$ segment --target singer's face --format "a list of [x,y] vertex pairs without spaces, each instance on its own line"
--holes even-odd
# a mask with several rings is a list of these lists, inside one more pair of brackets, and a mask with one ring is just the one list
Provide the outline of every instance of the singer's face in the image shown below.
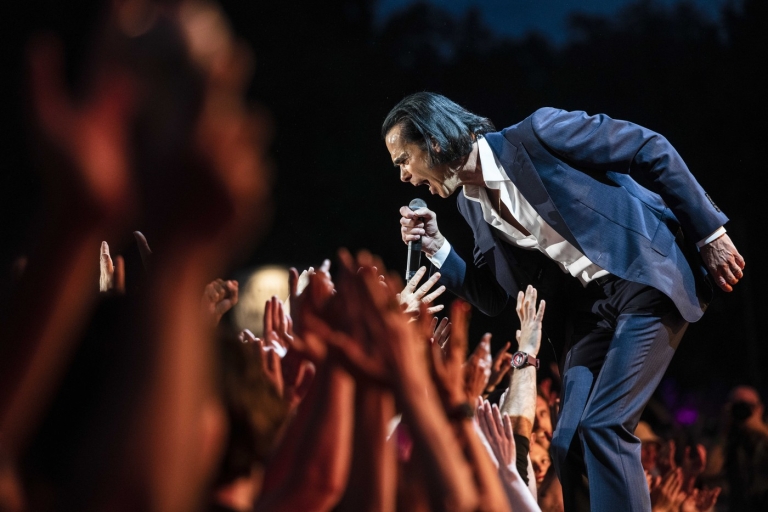
[[449,197],[459,186],[458,172],[452,171],[447,164],[441,164],[431,165],[427,151],[421,148],[416,144],[405,140],[401,135],[400,125],[396,125],[386,135],[385,142],[393,163],[399,169],[401,181],[410,183],[415,186],[428,186],[431,194],[437,194],[443,197]]

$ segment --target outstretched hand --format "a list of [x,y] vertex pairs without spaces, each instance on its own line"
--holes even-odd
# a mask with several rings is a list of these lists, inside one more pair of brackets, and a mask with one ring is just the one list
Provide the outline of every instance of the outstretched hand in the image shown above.
[[517,331],[516,336],[518,343],[518,350],[536,356],[540,349],[542,333],[542,323],[546,304],[544,300],[540,302],[537,310],[536,306],[537,294],[537,290],[529,285],[524,294],[521,290],[518,294],[516,311],[520,320],[521,329]]
[[497,405],[492,405],[487,401],[481,401],[476,410],[477,420],[481,430],[485,436],[498,463],[500,469],[517,472],[516,461],[516,448],[513,433],[512,422],[509,416],[501,413]]
[[444,346],[444,352],[437,343],[432,345],[432,360],[433,378],[445,408],[449,409],[466,401],[464,371],[463,365],[468,343],[468,328],[471,305],[457,298],[451,305],[450,310],[451,335],[449,340]]
[[485,394],[491,393],[501,382],[504,377],[508,373],[511,368],[512,354],[508,352],[511,345],[511,342],[506,342],[504,346],[496,353],[491,366],[491,373],[485,390]]
[[449,341],[452,325],[448,318],[449,317],[443,317],[439,322],[436,317],[432,319],[430,331],[432,332],[431,341],[442,349]]
[[743,277],[743,271],[745,264],[744,258],[740,255],[728,235],[725,234],[715,240],[701,247],[700,252],[702,258],[707,269],[717,285],[724,291],[729,292],[733,291],[733,285],[737,284]]
[[681,469],[676,469],[661,477],[657,477],[652,481],[650,495],[651,496],[652,508],[654,512],[677,512],[687,496],[682,490],[683,478]]
[[464,364],[464,372],[465,392],[469,403],[473,403],[476,398],[482,395],[488,383],[489,378],[491,374],[491,367],[492,361],[490,353],[490,345],[491,333],[486,333],[478,344],[473,352]]
[[[427,294],[440,278],[441,274],[437,272],[433,275],[419,287],[417,288],[419,282],[426,272],[427,268],[422,265],[401,292],[397,295],[397,299],[407,314],[417,316],[419,312],[422,303],[428,306],[447,289],[445,286],[441,286],[431,293]],[[428,307],[427,312],[434,315],[445,307],[441,304],[436,306]]]

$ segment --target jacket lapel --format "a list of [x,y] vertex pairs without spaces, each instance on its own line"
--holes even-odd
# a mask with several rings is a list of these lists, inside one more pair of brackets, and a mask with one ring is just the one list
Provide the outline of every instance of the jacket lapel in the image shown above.
[[583,253],[581,248],[559,212],[545,186],[539,173],[529,157],[523,142],[519,141],[520,149],[499,132],[484,135],[490,147],[496,155],[509,178],[540,216],[557,232],[566,240]]

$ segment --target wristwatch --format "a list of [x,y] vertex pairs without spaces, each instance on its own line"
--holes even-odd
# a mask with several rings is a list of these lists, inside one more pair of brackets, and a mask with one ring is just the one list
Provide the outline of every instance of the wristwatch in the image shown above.
[[533,366],[538,369],[540,365],[540,360],[529,354],[524,352],[518,351],[513,354],[511,364],[513,368],[518,369],[524,368],[528,366]]

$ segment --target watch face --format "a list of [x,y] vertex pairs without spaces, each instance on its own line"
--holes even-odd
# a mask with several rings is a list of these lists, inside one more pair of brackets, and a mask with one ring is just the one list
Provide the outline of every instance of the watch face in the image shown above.
[[527,359],[526,355],[522,352],[518,352],[513,355],[512,364],[515,367],[520,367],[526,363]]

